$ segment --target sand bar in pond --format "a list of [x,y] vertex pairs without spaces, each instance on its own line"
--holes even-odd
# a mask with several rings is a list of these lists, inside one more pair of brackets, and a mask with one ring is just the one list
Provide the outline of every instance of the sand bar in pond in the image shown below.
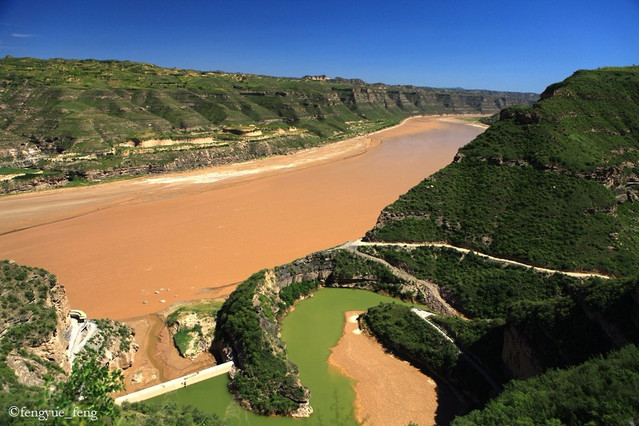
[[355,411],[358,422],[373,426],[394,425],[406,425],[412,422],[422,425],[434,425],[437,402],[436,383],[429,377],[424,375],[415,367],[388,354],[380,343],[359,330],[357,318],[363,311],[350,311],[345,313],[346,318],[343,335],[329,357],[329,363],[337,368],[345,375],[355,381],[354,389],[356,393]]

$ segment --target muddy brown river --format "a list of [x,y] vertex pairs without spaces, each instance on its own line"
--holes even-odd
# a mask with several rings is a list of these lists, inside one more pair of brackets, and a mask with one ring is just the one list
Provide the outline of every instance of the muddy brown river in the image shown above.
[[447,117],[420,117],[410,119],[401,125],[372,135],[286,156],[198,171],[118,182],[89,187],[62,189],[0,198],[0,258],[10,258],[21,264],[42,267],[54,273],[65,286],[72,308],[85,310],[90,317],[130,318],[158,311],[177,301],[226,295],[240,282],[256,271],[288,262],[312,252],[332,247],[360,237],[374,225],[380,210],[423,179],[452,161],[457,150],[484,130]]

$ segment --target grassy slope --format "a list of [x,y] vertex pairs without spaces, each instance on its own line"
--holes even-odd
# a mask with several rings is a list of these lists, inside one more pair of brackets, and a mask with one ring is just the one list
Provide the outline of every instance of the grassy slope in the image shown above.
[[238,126],[260,123],[272,128],[287,128],[292,125],[306,129],[312,134],[323,138],[351,130],[348,121],[396,121],[403,117],[419,113],[464,112],[493,112],[508,104],[529,104],[534,98],[532,94],[416,88],[400,86],[374,86],[340,80],[321,81],[162,68],[142,63],[111,61],[15,58],[8,57],[0,60],[0,101],[8,107],[0,110],[0,142],[15,146],[15,141],[29,139],[53,140],[56,149],[92,152],[131,138],[168,137],[211,131],[222,125]]
[[637,397],[639,390],[639,349],[632,344],[620,350],[610,353],[606,358],[598,357],[575,367],[565,370],[553,370],[541,376],[525,381],[515,381],[509,384],[501,395],[488,403],[485,409],[475,411],[454,421],[453,425],[471,425],[484,424],[501,425],[568,424],[572,425],[595,424],[635,424],[639,419],[639,401]]
[[371,239],[390,241],[421,241],[444,240],[494,254],[561,269],[600,270],[623,275],[639,270],[635,261],[639,255],[639,203],[627,201],[637,195],[631,184],[639,173],[639,66],[578,72],[563,82],[549,87],[537,104],[528,108],[515,107],[502,111],[500,120],[460,151],[457,161],[412,189],[384,211],[376,228],[368,234]]

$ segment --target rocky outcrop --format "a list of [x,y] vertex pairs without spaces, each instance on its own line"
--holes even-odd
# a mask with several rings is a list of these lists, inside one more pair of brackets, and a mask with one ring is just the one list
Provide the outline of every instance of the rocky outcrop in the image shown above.
[[215,318],[209,315],[199,315],[198,313],[185,311],[178,314],[174,322],[170,325],[169,330],[175,342],[178,334],[186,336],[187,337],[181,337],[184,341],[188,341],[184,348],[178,348],[181,356],[193,359],[199,355],[208,351],[211,347],[216,323]]
[[502,349],[502,359],[507,370],[508,376],[517,379],[526,379],[544,371],[544,366],[539,362],[537,354],[526,337],[519,333],[514,328],[507,328],[504,333],[504,343]]
[[137,348],[132,329],[122,324],[109,320],[88,320],[83,314],[76,312],[77,318],[70,318],[70,305],[63,287],[53,275],[42,269],[17,265],[11,261],[0,261],[0,292],[3,302],[1,312],[4,320],[0,327],[0,342],[6,357],[6,365],[14,371],[16,382],[26,386],[42,386],[49,381],[61,382],[71,372],[76,355],[87,348],[95,349],[104,363],[111,369],[125,369],[132,365],[134,355]]
[[135,333],[132,328],[122,323],[108,319],[93,320],[97,323],[97,332],[88,342],[86,347],[96,350],[102,357],[103,363],[108,366],[110,370],[126,370],[132,366],[139,346],[135,340]]
[[50,288],[48,297],[45,303],[46,305],[54,307],[57,315],[56,327],[49,339],[40,345],[31,349],[32,353],[39,358],[53,362],[62,368],[67,374],[71,369],[71,365],[65,351],[68,345],[68,341],[63,337],[70,324],[70,319],[69,315],[70,305],[63,286],[56,281],[55,285]]
[[329,278],[333,272],[335,264],[333,257],[329,252],[319,252],[292,262],[286,265],[276,267],[274,270],[274,282],[278,289],[278,291],[294,283],[314,281],[319,281],[325,283]]

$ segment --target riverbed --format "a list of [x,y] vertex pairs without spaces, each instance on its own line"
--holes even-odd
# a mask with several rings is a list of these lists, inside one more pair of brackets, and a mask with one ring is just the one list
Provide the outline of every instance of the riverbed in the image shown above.
[[[289,359],[298,365],[302,383],[311,390],[311,402],[314,412],[309,419],[260,416],[241,408],[231,397],[226,388],[228,381],[226,376],[214,378],[167,394],[148,401],[152,403],[172,401],[182,404],[191,404],[207,412],[215,413],[232,425],[354,425],[358,424],[355,409],[355,392],[353,388],[354,381],[343,375],[341,370],[328,362],[330,353],[342,336],[345,323],[345,311],[363,311],[382,302],[404,303],[396,299],[362,290],[331,288],[325,288],[314,293],[313,297],[297,302],[294,310],[285,317],[281,324],[282,337],[285,342]],[[391,388],[402,390],[404,377],[399,375],[395,378],[394,371],[377,371],[377,378]],[[432,413],[437,405],[433,382],[429,387],[433,395],[428,402],[405,398],[415,407],[405,407],[414,411],[428,409]],[[427,383],[432,380],[415,370],[412,374],[419,375],[421,380]],[[402,391],[413,396],[420,393],[404,386]],[[370,417],[365,424],[376,425],[377,417]],[[388,357],[390,361],[401,362],[384,353],[375,358]],[[401,397],[399,390],[395,397]]]
[[0,198],[0,257],[12,259],[21,264],[42,267],[54,273],[65,286],[72,308],[85,310],[90,317],[108,317],[121,320],[156,312],[175,302],[206,297],[224,297],[253,272],[289,262],[312,252],[332,247],[360,237],[374,225],[380,210],[427,176],[451,162],[457,150],[482,132],[482,128],[440,117],[421,117],[407,120],[404,124],[371,136],[282,157],[276,157],[243,164],[154,178],[144,178],[83,188],[73,188]]

